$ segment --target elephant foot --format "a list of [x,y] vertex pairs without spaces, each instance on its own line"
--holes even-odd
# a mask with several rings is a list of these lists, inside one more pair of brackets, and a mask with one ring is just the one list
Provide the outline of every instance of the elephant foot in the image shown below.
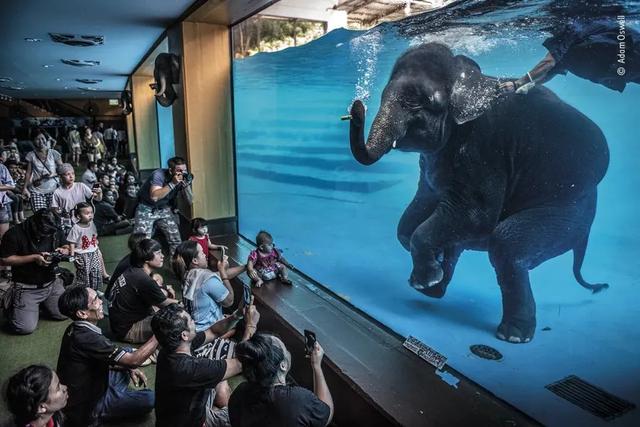
[[496,336],[498,339],[512,343],[527,343],[532,340],[535,332],[535,322],[507,321],[503,321],[497,329]]
[[430,288],[438,287],[444,279],[444,272],[440,264],[434,261],[434,262],[425,267],[418,268],[415,265],[410,277],[409,282],[412,287],[420,291],[427,293]]

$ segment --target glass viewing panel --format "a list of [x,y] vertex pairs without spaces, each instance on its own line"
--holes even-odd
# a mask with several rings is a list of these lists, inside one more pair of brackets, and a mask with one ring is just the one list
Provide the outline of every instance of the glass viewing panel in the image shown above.
[[[403,336],[414,336],[446,356],[448,365],[546,425],[604,425],[608,422],[544,388],[572,374],[634,405],[640,404],[640,312],[638,260],[640,256],[640,181],[638,136],[640,85],[630,82],[622,92],[614,89],[621,81],[639,79],[640,48],[626,48],[626,64],[619,63],[617,36],[622,29],[640,41],[637,6],[585,6],[586,2],[537,1],[501,8],[488,1],[471,1],[359,31],[337,28],[304,45],[250,55],[237,29],[233,30],[233,74],[239,232],[251,240],[263,229],[272,234],[275,244],[295,267]],[[551,50],[561,56],[562,50],[577,68],[521,93],[500,92],[499,84],[524,76]],[[350,125],[357,131],[357,120],[341,120],[356,99],[365,104],[364,136],[372,142],[367,154],[354,132],[354,151],[367,166],[356,160],[350,146]],[[501,361],[485,360],[471,353],[471,345],[486,345],[502,353]],[[640,425],[637,408],[616,418],[618,425]],[[609,284],[595,294],[578,284]],[[594,44],[581,64],[580,43]],[[395,63],[402,56],[393,83],[387,86]]]

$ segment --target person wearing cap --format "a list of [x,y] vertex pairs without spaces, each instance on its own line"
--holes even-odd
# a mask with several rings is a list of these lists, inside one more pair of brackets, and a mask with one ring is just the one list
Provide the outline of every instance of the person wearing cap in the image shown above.
[[57,209],[58,213],[61,217],[64,231],[68,232],[72,226],[72,211],[78,203],[90,201],[92,198],[97,201],[102,199],[102,190],[98,187],[92,188],[81,182],[75,182],[75,172],[73,166],[68,163],[64,163],[57,168],[57,172],[60,179],[60,186],[54,191],[52,200],[51,207]]
[[63,320],[67,317],[63,316],[58,307],[58,300],[64,291],[63,281],[56,273],[56,264],[52,258],[52,253],[56,252],[64,254],[69,254],[68,245],[62,245],[64,238],[58,225],[59,221],[57,213],[54,209],[41,209],[36,212],[24,222],[9,229],[4,235],[0,244],[0,264],[11,266],[13,283],[4,299],[6,306],[5,314],[8,318],[10,330],[17,334],[30,334],[36,329],[41,307],[53,320]]

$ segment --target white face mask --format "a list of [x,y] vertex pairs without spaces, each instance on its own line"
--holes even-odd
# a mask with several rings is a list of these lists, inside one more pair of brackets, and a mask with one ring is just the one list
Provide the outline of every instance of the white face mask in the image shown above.
[[198,228],[197,231],[199,235],[203,236],[207,234],[208,234],[208,227],[200,227],[202,228]]

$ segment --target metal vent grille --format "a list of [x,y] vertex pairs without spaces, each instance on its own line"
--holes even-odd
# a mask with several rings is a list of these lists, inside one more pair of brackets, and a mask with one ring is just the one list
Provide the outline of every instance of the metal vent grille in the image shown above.
[[613,395],[585,381],[574,375],[571,375],[559,381],[545,386],[549,390],[557,395],[592,414],[608,421],[620,416],[631,410],[635,409],[635,404],[632,403]]
[[80,67],[96,66],[100,65],[100,61],[94,60],[88,60],[66,59],[62,59],[61,61],[65,64]]
[[97,84],[102,82],[104,80],[100,79],[74,79],[78,82],[85,84]]
[[55,42],[77,47],[84,47],[95,46],[104,44],[104,36],[100,35],[79,35],[73,34],[53,33],[49,33],[51,40]]

